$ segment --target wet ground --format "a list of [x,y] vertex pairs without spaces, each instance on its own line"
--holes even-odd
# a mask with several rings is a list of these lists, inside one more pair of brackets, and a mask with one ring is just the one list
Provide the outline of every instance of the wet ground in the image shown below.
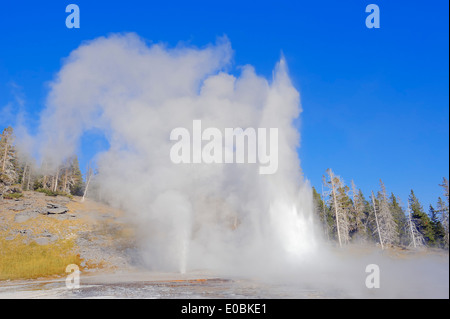
[[[142,270],[133,230],[124,220],[122,212],[102,204],[90,201],[82,202],[78,199],[71,200],[61,197],[51,198],[40,193],[27,192],[21,200],[0,202],[0,236],[7,241],[19,240],[41,244],[49,243],[57,239],[74,238],[83,263],[79,265],[85,269],[80,276],[80,287],[76,289],[66,288],[66,278],[54,279],[0,281],[0,298],[109,298],[198,299],[203,298],[240,299],[255,298],[259,299],[354,298],[449,298],[449,251],[435,250],[390,249],[383,252],[376,246],[353,245],[340,249],[324,246],[318,259],[304,268],[276,271],[282,280],[269,280],[265,277],[255,278],[253,270],[246,277],[221,275],[206,271],[192,271],[185,274],[154,272]],[[365,283],[367,275],[366,266],[370,264],[380,265],[381,273],[381,289],[367,289]],[[66,213],[48,214],[49,204],[68,209]]]
[[191,271],[184,274],[158,272],[136,269],[132,270],[124,269],[113,272],[81,271],[78,289],[67,287],[65,277],[54,279],[0,281],[0,299],[18,298],[23,299],[63,299],[104,298],[195,299],[311,299],[382,298],[397,299],[412,298],[417,299],[430,298],[449,299],[449,277],[448,258],[428,259],[396,260],[394,264],[387,260],[380,260],[381,276],[381,288],[369,289],[367,282],[368,275],[360,265],[348,262],[344,263],[345,269],[338,269],[333,273],[330,267],[324,272],[319,272],[318,265],[311,271],[293,273],[289,276],[271,278],[247,276],[223,275],[204,270]]
[[71,298],[135,298],[168,299],[174,298],[181,299],[200,299],[204,298],[243,299],[252,298],[285,299],[294,298],[298,299],[332,297],[324,295],[317,291],[286,285],[264,283],[258,280],[222,278],[196,273],[183,274],[169,273],[147,273],[137,272],[135,273],[120,273],[80,276],[80,288],[67,288],[65,278],[52,280],[35,280],[4,282],[0,284],[0,298],[52,298]]

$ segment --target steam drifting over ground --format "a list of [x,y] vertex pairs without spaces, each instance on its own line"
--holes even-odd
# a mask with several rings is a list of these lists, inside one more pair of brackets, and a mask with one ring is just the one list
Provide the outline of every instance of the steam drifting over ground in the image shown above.
[[[239,76],[231,75],[233,51],[227,38],[220,38],[215,44],[200,48],[181,46],[170,48],[160,44],[148,44],[133,33],[99,38],[85,43],[71,53],[53,82],[42,117],[40,133],[34,144],[42,158],[51,158],[55,164],[77,152],[83,134],[91,130],[102,130],[109,141],[110,149],[98,155],[97,162],[99,173],[96,179],[101,197],[113,205],[122,208],[136,225],[142,257],[149,269],[161,271],[186,271],[204,269],[233,274],[259,276],[322,289],[345,289],[357,296],[377,297],[428,296],[448,296],[448,273],[448,255],[438,261],[424,260],[413,263],[407,260],[396,263],[380,254],[361,257],[337,256],[327,252],[314,225],[311,188],[303,178],[297,153],[300,137],[293,123],[301,111],[299,93],[291,84],[283,57],[277,63],[270,81],[256,74],[252,66],[242,66]],[[203,128],[214,127],[223,132],[225,128],[278,128],[278,171],[271,175],[259,175],[259,164],[174,164],[169,157],[174,141],[169,140],[171,131],[178,127],[191,128],[194,120],[201,120]],[[365,266],[375,262],[381,266],[383,293],[368,291],[365,285]],[[427,286],[427,291],[418,288]]]
[[[105,132],[111,148],[98,157],[98,180],[103,198],[124,209],[139,227],[143,256],[150,267],[162,270],[182,270],[197,268],[207,268],[233,270],[245,268],[272,268],[299,258],[315,249],[315,240],[310,189],[303,180],[297,153],[299,134],[292,121],[300,114],[299,94],[291,84],[283,57],[276,65],[271,82],[261,78],[250,65],[242,67],[239,77],[225,71],[231,68],[232,50],[227,38],[220,38],[216,44],[203,48],[183,47],[169,48],[159,44],[149,45],[133,33],[106,37],[87,42],[71,53],[52,84],[46,109],[42,118],[41,156],[51,156],[55,163],[74,153],[83,133],[91,129],[99,129]],[[195,119],[201,119],[203,128],[214,127],[222,131],[226,128],[278,128],[278,171],[272,175],[258,175],[259,164],[174,164],[170,159],[170,149],[175,142],[169,140],[171,130],[178,127],[191,128]]]

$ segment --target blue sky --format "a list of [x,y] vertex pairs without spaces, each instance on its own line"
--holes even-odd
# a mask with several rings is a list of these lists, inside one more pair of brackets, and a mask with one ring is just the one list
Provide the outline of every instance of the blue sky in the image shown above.
[[[438,184],[448,175],[449,153],[449,66],[448,1],[324,1],[130,1],[123,2],[75,0],[71,1],[9,1],[1,4],[0,17],[1,38],[0,67],[0,127],[16,124],[16,114],[22,114],[24,121],[31,131],[35,130],[48,90],[47,84],[61,67],[63,59],[84,41],[115,32],[135,32],[147,40],[175,45],[180,41],[199,46],[214,42],[218,36],[227,35],[235,51],[234,66],[252,64],[259,74],[269,78],[281,52],[285,55],[293,82],[301,95],[303,110],[298,126],[302,136],[299,154],[305,176],[320,190],[322,176],[329,166],[349,184],[352,178],[367,196],[379,187],[379,179],[383,180],[389,192],[393,192],[405,202],[412,187],[425,208],[443,194]],[[87,136],[79,155],[82,168],[97,148],[106,147],[102,139]],[[365,25],[365,8],[370,2],[380,6],[381,29],[368,29]],[[65,6],[75,2],[80,8],[81,29],[66,29]]]

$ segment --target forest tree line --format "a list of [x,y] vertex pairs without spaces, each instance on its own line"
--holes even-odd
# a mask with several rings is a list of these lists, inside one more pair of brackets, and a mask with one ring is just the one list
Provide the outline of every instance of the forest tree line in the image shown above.
[[49,195],[73,195],[82,196],[84,189],[84,183],[82,174],[80,170],[77,157],[73,156],[67,159],[61,164],[55,165],[48,160],[44,160],[40,166],[38,167],[33,158],[24,155],[17,151],[14,141],[15,139],[14,132],[12,127],[6,127],[0,136],[0,197],[6,198],[17,197],[13,195],[20,195],[22,191],[34,190],[43,192]]
[[419,247],[435,247],[449,249],[449,187],[448,180],[444,177],[441,184],[443,197],[438,197],[435,206],[430,205],[426,212],[412,189],[405,207],[401,205],[399,198],[392,193],[388,194],[385,186],[381,179],[378,191],[366,197],[361,190],[356,188],[355,184],[352,180],[350,186],[346,185],[341,177],[334,174],[332,170],[328,169],[323,177],[323,188],[320,193],[313,187],[313,193],[315,212],[326,238],[330,241],[334,241],[342,246],[352,242],[365,243],[378,243],[383,249],[390,246]]

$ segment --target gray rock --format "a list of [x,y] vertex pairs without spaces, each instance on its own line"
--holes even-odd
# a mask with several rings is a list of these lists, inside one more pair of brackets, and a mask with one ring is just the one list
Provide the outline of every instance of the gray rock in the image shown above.
[[16,214],[14,218],[14,221],[18,223],[21,223],[27,221],[30,217],[31,216],[20,214]]
[[41,236],[46,237],[56,237],[47,230],[43,230],[45,231],[41,234]]
[[12,232],[16,234],[27,235],[29,237],[31,234],[32,236],[33,231],[30,229],[21,229],[17,230],[15,230]]
[[65,214],[68,210],[68,209],[64,207],[60,207],[58,208],[53,208],[47,209],[47,213],[50,214]]
[[46,215],[49,214],[66,214],[64,213],[68,212],[68,208],[64,206],[57,204],[51,203],[47,203],[47,208],[44,210],[42,210],[38,213]]
[[46,245],[50,243],[50,239],[47,237],[41,237],[39,238],[35,238],[34,240],[37,244],[42,245]]
[[38,214],[39,213],[35,210],[30,210],[22,212],[16,214],[14,218],[14,221],[20,223],[24,222],[31,218],[36,217]]
[[58,239],[58,236],[55,235],[51,233],[46,230],[44,230],[44,232],[40,234],[40,237],[34,238],[34,241],[40,245],[46,245]]
[[62,220],[76,219],[77,217],[77,216],[73,214],[69,214],[66,213],[62,214],[49,214],[48,216],[55,219]]
[[11,210],[16,211],[21,211],[26,209],[27,207],[27,205],[23,204],[19,205],[17,205],[12,207]]

